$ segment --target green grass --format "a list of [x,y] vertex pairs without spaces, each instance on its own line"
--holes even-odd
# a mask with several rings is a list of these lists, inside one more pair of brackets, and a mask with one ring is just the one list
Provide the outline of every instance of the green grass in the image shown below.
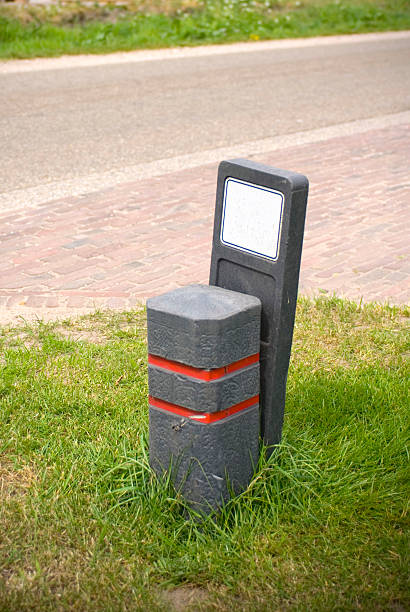
[[201,522],[192,518],[171,486],[152,477],[147,460],[147,382],[144,313],[99,313],[72,322],[3,328],[0,338],[0,610],[182,610],[190,600],[195,610],[404,610],[409,608],[408,507],[409,494],[408,403],[408,310],[355,303],[322,297],[316,301],[299,300],[289,380],[283,440],[268,461],[263,459],[251,484],[241,496],[230,501],[221,514]]
[[147,0],[145,4],[132,4],[85,7],[80,4],[56,6],[49,8],[4,6],[0,8],[0,58],[19,58],[81,53],[105,53],[122,50],[217,43],[323,35],[410,29],[410,8],[408,0],[287,0],[176,0],[170,3],[166,0],[151,3]]

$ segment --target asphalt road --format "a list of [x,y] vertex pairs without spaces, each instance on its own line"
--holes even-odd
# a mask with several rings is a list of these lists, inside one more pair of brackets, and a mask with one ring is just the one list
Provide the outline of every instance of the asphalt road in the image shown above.
[[21,72],[0,73],[0,157],[1,191],[5,193],[137,164],[224,146],[404,111],[410,109],[410,35],[399,39],[356,40],[350,44],[288,48],[221,54],[215,53],[205,57],[190,57],[83,67],[72,67]]

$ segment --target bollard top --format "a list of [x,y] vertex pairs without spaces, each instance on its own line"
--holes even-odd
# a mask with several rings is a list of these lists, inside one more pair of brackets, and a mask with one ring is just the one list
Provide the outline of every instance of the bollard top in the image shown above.
[[148,340],[149,353],[200,368],[218,368],[259,352],[261,303],[256,297],[214,286],[202,285],[189,285],[147,300]]
[[260,300],[256,297],[214,286],[197,284],[183,287],[149,299],[147,301],[147,306],[150,310],[167,313],[171,316],[183,317],[194,320],[219,320],[223,318],[231,317],[240,312],[260,308]]

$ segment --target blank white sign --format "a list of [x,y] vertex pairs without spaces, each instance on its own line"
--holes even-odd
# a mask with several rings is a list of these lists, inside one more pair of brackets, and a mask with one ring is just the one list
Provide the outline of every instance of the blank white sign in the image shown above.
[[222,243],[240,250],[273,260],[278,258],[284,195],[278,191],[229,177],[225,183],[221,230],[221,239]]

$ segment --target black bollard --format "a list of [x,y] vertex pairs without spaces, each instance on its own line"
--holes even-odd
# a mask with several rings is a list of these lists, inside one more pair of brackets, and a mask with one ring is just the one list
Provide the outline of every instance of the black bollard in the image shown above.
[[150,459],[152,467],[160,474],[169,469],[174,483],[192,507],[201,512],[207,513],[220,507],[232,494],[237,494],[249,484],[258,460],[259,432],[259,357],[261,304],[258,298],[213,286],[192,285],[147,300],[149,383],[150,443]]

